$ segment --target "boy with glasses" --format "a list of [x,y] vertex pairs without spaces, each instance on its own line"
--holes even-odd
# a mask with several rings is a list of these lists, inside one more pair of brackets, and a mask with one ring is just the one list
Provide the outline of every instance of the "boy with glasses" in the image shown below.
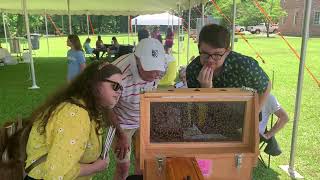
[[200,33],[198,46],[199,52],[199,56],[188,65],[186,70],[187,82],[189,88],[240,88],[243,86],[255,89],[259,94],[259,107],[261,108],[265,101],[270,91],[270,87],[271,83],[267,75],[258,64],[256,60],[252,58],[230,50],[230,34],[227,29],[219,25],[214,24],[210,24],[203,27]]

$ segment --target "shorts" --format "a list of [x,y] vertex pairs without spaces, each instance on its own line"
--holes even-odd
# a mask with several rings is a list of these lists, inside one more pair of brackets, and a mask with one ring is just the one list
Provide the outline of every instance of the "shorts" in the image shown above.
[[163,47],[168,48],[172,48],[173,44],[173,41],[169,40],[166,40],[165,42],[165,46]]

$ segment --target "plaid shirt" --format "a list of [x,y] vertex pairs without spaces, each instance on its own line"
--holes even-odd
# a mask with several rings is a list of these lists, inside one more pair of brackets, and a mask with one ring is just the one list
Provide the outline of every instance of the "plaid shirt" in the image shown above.
[[[213,80],[213,88],[240,88],[243,86],[255,89],[261,94],[266,90],[268,85],[269,79],[266,73],[261,68],[256,60],[250,57],[231,51],[225,60],[222,71],[218,75],[214,76]],[[186,73],[187,79],[187,83],[189,88],[200,88],[200,84],[197,80],[198,75],[203,67],[200,62],[200,58],[199,56],[191,62],[187,67]]]

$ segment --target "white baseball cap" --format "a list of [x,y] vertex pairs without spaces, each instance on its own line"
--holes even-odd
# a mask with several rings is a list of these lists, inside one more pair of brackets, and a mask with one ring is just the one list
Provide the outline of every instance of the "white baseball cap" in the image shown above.
[[135,54],[140,60],[142,66],[145,71],[151,71],[158,70],[164,72],[165,70],[166,57],[163,45],[161,44],[159,40],[152,38],[145,38],[139,42],[135,50]]

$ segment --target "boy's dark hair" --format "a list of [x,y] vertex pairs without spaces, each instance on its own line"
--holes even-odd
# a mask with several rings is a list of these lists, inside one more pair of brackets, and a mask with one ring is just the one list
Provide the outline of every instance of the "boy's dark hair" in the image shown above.
[[220,25],[214,24],[208,24],[201,29],[199,36],[199,42],[198,46],[200,46],[200,43],[205,43],[213,47],[214,48],[229,48],[230,46],[230,34],[228,30],[224,27]]

